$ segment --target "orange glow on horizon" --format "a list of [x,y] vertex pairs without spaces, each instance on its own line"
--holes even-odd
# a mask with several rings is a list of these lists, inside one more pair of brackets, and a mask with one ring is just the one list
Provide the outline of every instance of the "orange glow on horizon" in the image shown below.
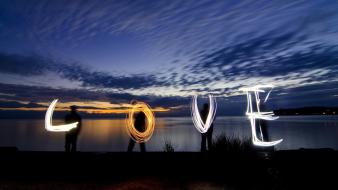
[[[99,109],[89,108],[78,108],[78,111],[90,114],[128,114],[132,108],[116,109]],[[15,108],[1,108],[0,106],[0,110],[5,111],[45,111],[48,109],[44,107],[30,108],[25,107]],[[168,108],[159,107],[157,107],[150,110],[153,112],[168,112],[172,110]],[[55,108],[54,112],[55,111],[57,112],[60,111],[69,111],[69,108],[62,108],[58,107],[60,108]]]
[[[55,112],[66,111],[70,111],[70,106],[75,105],[78,107],[78,111],[83,113],[92,114],[100,114],[104,115],[115,114],[128,114],[133,107],[133,105],[129,103],[112,103],[108,101],[71,101],[69,102],[58,102],[54,110]],[[12,102],[17,102],[23,105],[20,107],[13,108],[9,107],[0,107],[0,111],[34,111],[39,112],[46,111],[50,104],[50,102],[35,102],[18,100],[10,99],[6,99],[0,98],[1,101]],[[178,106],[170,107],[163,107],[159,106],[154,108],[150,108],[152,112],[168,112],[176,110],[185,107],[182,105]],[[36,106],[32,106],[31,104],[32,103]]]

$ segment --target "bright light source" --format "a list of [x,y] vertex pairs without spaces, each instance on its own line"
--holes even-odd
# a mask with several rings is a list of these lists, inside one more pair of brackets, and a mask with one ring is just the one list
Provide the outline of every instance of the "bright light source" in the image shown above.
[[[245,92],[246,92],[247,98],[247,109],[246,114],[250,121],[252,134],[252,140],[254,145],[258,146],[262,146],[266,147],[270,146],[274,146],[282,142],[284,140],[282,139],[274,141],[268,142],[263,141],[257,138],[256,129],[256,119],[267,120],[275,120],[279,118],[276,115],[275,117],[273,112],[261,112],[260,109],[260,104],[261,98],[260,100],[259,93],[261,92],[265,92],[264,88],[265,89],[270,89],[264,100],[264,102],[266,102],[274,86],[272,85],[257,85],[257,86],[246,88],[239,89]],[[254,94],[256,102],[257,112],[254,112],[253,108],[252,97],[252,93]],[[262,133],[261,129],[260,127],[261,135]]]
[[49,106],[45,116],[45,127],[47,131],[56,132],[65,132],[77,127],[78,122],[76,122],[69,124],[61,125],[57,125],[53,126],[52,124],[52,120],[53,112],[55,108],[56,104],[58,100],[59,99],[55,99]]
[[195,126],[197,130],[201,133],[206,133],[210,127],[213,122],[214,118],[216,113],[217,107],[216,99],[211,95],[209,95],[209,110],[207,118],[205,122],[205,124],[200,115],[200,113],[198,109],[197,100],[197,95],[196,95],[192,97],[191,109],[192,119]]
[[[143,102],[138,102],[138,101],[133,104],[131,109],[130,109],[126,123],[128,133],[132,139],[136,142],[140,143],[148,141],[151,137],[153,133],[155,125],[155,118],[153,113],[151,110],[150,106]],[[134,125],[134,113],[136,112],[142,112],[145,114],[146,118],[146,127],[144,132],[141,132],[136,129]]]

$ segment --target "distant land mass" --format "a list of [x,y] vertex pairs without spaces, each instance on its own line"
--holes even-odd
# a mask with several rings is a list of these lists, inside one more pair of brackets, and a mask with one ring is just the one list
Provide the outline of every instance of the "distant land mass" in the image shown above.
[[[290,108],[273,110],[274,114],[279,116],[286,115],[338,115],[338,107],[322,107],[318,106],[316,107],[312,107]],[[0,119],[44,119],[46,112],[44,111],[34,111],[12,110],[0,110]],[[125,114],[95,114],[80,112],[80,115],[85,119],[100,119],[125,118],[128,116]],[[159,112],[155,113],[155,117],[190,117],[190,110],[183,110],[172,112],[162,112],[164,113]],[[244,108],[239,109],[225,110],[218,110],[218,116],[244,116]],[[68,112],[66,111],[56,111],[53,115],[53,119],[63,119]]]
[[299,108],[285,109],[281,109],[275,110],[273,111],[275,115],[313,115],[334,115],[338,114],[338,107],[321,107],[317,106],[319,107],[305,107]]

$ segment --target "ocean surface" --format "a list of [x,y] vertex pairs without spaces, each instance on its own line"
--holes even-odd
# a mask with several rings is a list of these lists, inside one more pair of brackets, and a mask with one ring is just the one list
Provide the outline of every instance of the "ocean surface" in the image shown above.
[[[306,148],[332,148],[338,150],[338,116],[282,116],[277,120],[267,123],[271,140],[283,139],[285,140],[275,148],[280,150]],[[44,129],[44,120],[22,120],[2,119],[0,122],[0,147],[14,146],[23,151],[64,151],[64,133],[49,132]],[[78,140],[78,151],[84,151],[97,152],[126,151],[129,141],[129,137],[126,131],[124,119],[84,119],[81,133]],[[195,128],[190,117],[171,117],[169,118],[157,118],[154,134],[150,140],[146,144],[147,151],[164,151],[164,146],[166,141],[171,143],[176,151],[200,151],[201,134]],[[251,137],[251,133],[249,121],[244,117],[217,117],[214,123],[214,129],[213,138],[223,134],[232,137],[237,137],[243,139]],[[61,124],[63,120],[53,120],[54,124]],[[139,147],[137,144],[134,150],[139,152]]]

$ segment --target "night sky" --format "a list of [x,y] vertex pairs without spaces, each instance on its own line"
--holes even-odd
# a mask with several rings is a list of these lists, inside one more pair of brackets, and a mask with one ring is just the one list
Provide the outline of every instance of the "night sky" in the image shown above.
[[76,104],[83,113],[113,114],[126,112],[132,99],[145,101],[158,111],[172,115],[190,115],[189,108],[191,96],[197,94],[203,97],[210,93],[217,97],[219,115],[242,115],[245,111],[246,98],[238,88],[259,84],[272,84],[276,86],[269,101],[272,109],[311,106],[338,106],[338,1],[258,1],[197,1],[193,0],[133,1],[122,0],[118,1],[40,0],[0,0],[0,103],[1,117],[16,113],[43,112],[54,98],[59,98],[58,110],[65,110],[69,105]]

